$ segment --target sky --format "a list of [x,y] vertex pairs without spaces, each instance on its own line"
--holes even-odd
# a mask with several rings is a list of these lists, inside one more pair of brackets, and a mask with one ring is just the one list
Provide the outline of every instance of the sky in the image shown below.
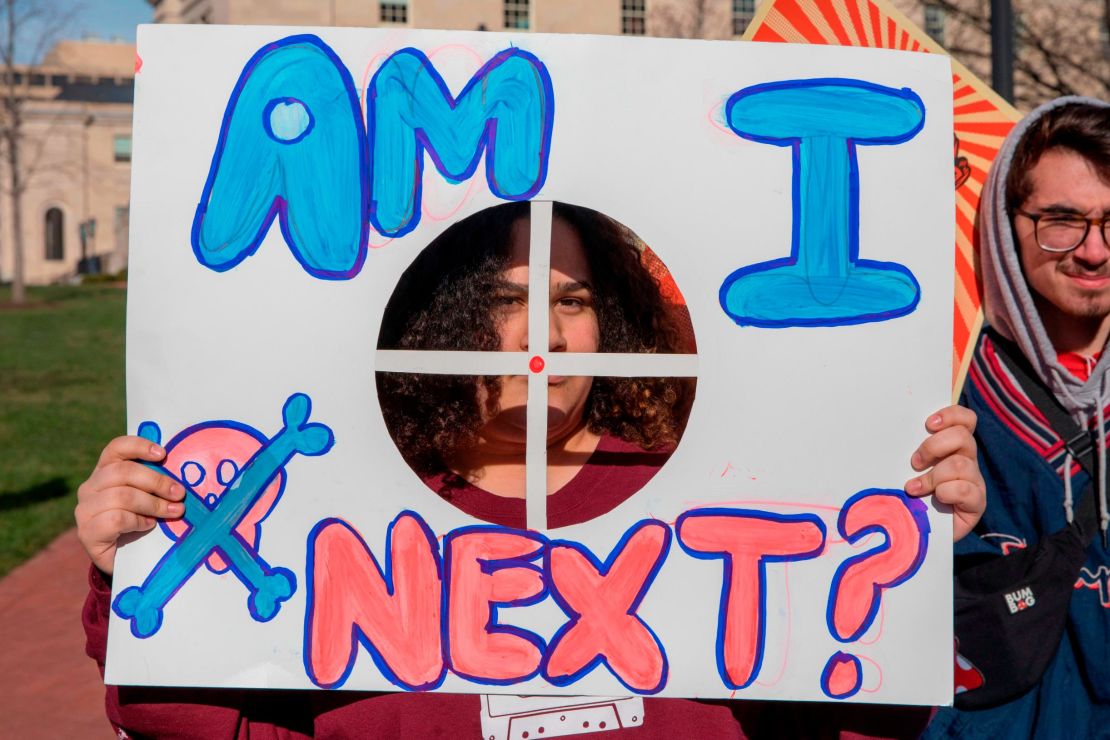
[[[16,61],[23,64],[34,64],[42,60],[34,57],[46,52],[53,41],[63,39],[79,39],[94,37],[106,40],[114,39],[134,43],[136,24],[153,22],[153,7],[145,0],[53,0],[50,6],[38,6],[39,0],[22,0],[21,10],[46,11],[46,29],[41,18],[33,17],[19,28],[17,38]],[[64,19],[64,25],[60,30],[54,27],[59,18]],[[37,16],[38,12],[32,12],[31,16]],[[47,48],[42,48],[45,40]]]
[[135,41],[135,25],[142,23],[150,23],[153,19],[153,7],[145,0],[86,0],[77,12],[72,23],[72,32],[66,35],[77,38],[92,35],[106,39],[117,38],[130,42]]

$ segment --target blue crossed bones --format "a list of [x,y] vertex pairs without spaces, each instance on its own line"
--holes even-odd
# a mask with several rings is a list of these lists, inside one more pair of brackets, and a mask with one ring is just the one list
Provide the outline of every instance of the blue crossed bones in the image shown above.
[[[184,519],[191,527],[161,558],[141,586],[127,588],[118,595],[112,607],[118,616],[131,621],[130,630],[136,637],[145,638],[157,632],[161,625],[165,605],[215,549],[222,553],[249,591],[248,610],[257,621],[268,621],[276,615],[282,602],[290,597],[296,589],[296,578],[289,569],[270,566],[235,533],[234,529],[276,476],[295,454],[314,456],[325,454],[335,442],[331,430],[323,424],[307,422],[312,407],[308,396],[298,393],[289,397],[283,408],[283,428],[248,461],[211,510],[197,495],[186,495]],[[159,444],[161,434],[156,424],[147,422],[140,426],[139,435]],[[183,484],[187,485],[160,466],[150,466]]]

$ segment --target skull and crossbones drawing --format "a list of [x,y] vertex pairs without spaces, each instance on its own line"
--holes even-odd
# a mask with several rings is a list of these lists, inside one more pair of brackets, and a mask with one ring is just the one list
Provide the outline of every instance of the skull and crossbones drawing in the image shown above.
[[[283,427],[270,439],[236,422],[209,422],[187,429],[175,438],[173,459],[168,456],[165,466],[150,466],[182,483],[187,489],[182,529],[169,528],[174,542],[141,584],[123,589],[112,603],[116,615],[131,622],[131,633],[141,639],[155,634],[161,626],[164,607],[204,562],[211,570],[230,569],[248,590],[247,607],[253,619],[266,622],[276,616],[282,603],[296,591],[296,579],[290,569],[270,566],[258,552],[259,524],[280,497],[285,466],[294,455],[316,456],[324,454],[333,446],[334,436],[326,425],[308,422],[312,404],[306,394],[290,395],[282,409]],[[212,440],[206,431],[235,441],[236,453],[205,447]],[[161,430],[152,422],[143,422],[138,435],[157,443],[161,443]],[[210,492],[211,484],[197,491],[190,479],[201,485],[211,472],[222,489]],[[247,449],[254,449],[243,463],[238,463]],[[245,433],[247,438],[228,432],[229,428]]]

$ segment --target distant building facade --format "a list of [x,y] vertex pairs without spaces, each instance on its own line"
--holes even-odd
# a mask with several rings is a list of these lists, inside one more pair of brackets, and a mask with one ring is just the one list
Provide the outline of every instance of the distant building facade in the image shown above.
[[[28,182],[21,209],[26,283],[43,284],[71,277],[82,267],[114,272],[127,265],[131,142],[135,48],[130,44],[87,40],[60,42],[39,65],[17,69],[16,84],[24,100],[23,172]],[[725,39],[741,37],[763,0],[379,0],[149,0],[156,23],[264,24],[306,26],[397,27],[467,30],[557,32]],[[1015,91],[1019,107],[1028,108],[1040,100],[1069,91],[1110,98],[1110,38],[1106,4],[1087,0],[1013,0],[1017,16]],[[982,22],[990,0],[892,0],[893,4],[986,81],[990,81],[990,37]],[[0,280],[10,280],[13,271],[12,218],[6,158],[1,158],[0,175]]]
[[[416,28],[616,34],[722,39],[741,37],[763,0],[378,0],[147,0],[154,8],[156,22],[347,26],[404,26]],[[1075,93],[1110,98],[1110,3],[1094,0],[1011,0],[1015,15],[1014,91],[1018,106],[1026,109],[1057,95]],[[891,0],[893,4],[984,81],[991,83],[990,0]]]
[[[46,56],[41,65],[16,68],[15,83],[24,118],[20,154],[22,175],[26,183],[21,210],[25,280],[28,285],[55,282],[77,274],[79,268],[114,272],[126,266],[129,212],[135,45],[100,41],[61,41]],[[0,279],[10,281],[14,268],[14,240],[8,162],[6,155],[0,160]]]
[[393,26],[434,29],[642,35],[729,38],[740,36],[753,15],[759,0],[381,0],[377,2],[362,0],[147,0],[153,6],[156,23],[262,24],[370,27]]

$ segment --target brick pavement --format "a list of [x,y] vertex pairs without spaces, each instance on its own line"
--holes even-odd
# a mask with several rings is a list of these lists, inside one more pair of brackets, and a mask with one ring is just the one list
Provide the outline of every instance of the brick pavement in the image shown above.
[[85,639],[81,624],[81,610],[86,593],[88,559],[76,537],[76,530],[70,530],[59,537],[41,552],[0,581],[0,719],[2,736],[31,740],[42,739],[109,740],[115,736],[104,715],[102,683],[95,664],[84,652]]

